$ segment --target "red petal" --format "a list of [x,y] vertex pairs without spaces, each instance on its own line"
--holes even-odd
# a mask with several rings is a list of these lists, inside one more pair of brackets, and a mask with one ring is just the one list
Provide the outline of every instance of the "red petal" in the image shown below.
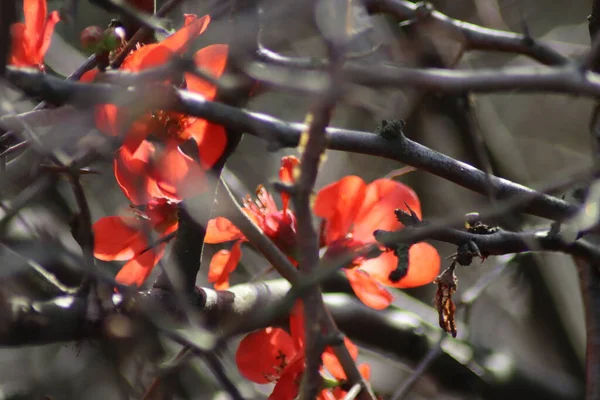
[[178,227],[178,222],[176,221],[172,223],[164,226],[162,226],[156,227],[156,231],[162,236],[160,237],[164,236],[169,235],[177,231]]
[[390,292],[385,289],[377,280],[364,271],[358,268],[349,270],[345,270],[347,276],[353,290],[358,298],[366,305],[374,309],[379,310],[387,308],[391,304],[393,297]]
[[286,400],[295,399],[298,395],[301,378],[305,368],[304,361],[304,357],[297,355],[287,368],[283,372],[280,379],[275,386],[272,393],[268,399],[271,400]]
[[242,375],[253,382],[263,384],[275,381],[280,375],[285,366],[292,361],[296,354],[292,339],[288,333],[282,329],[270,327],[249,334],[241,341],[236,354],[236,363]]
[[153,167],[153,173],[155,173],[157,180],[157,185],[166,196],[173,199],[181,199],[195,195],[203,190],[205,178],[204,173],[198,164],[191,158],[183,153],[175,142],[169,142]]
[[302,301],[298,300],[295,304],[290,313],[290,332],[296,349],[301,355],[304,352],[305,334],[304,309]]
[[344,395],[336,397],[329,388],[326,390],[322,390],[317,397],[317,400],[332,400],[341,399],[345,398],[342,396]]
[[[164,193],[158,186],[156,180],[150,177],[152,171],[150,161],[154,154],[155,150],[153,145],[147,141],[143,141],[135,152],[131,152],[127,147],[123,146],[116,152],[114,163],[114,171],[117,182],[132,204],[139,205],[148,203],[150,199],[164,197]],[[177,199],[171,199],[176,201]]]
[[178,225],[177,219],[178,213],[178,204],[162,198],[160,199],[154,199],[149,202],[146,208],[146,214],[149,219],[152,226],[162,236],[167,235],[175,231]]
[[198,19],[196,15],[194,14],[184,14],[184,26],[188,26],[193,23]]
[[374,259],[366,260],[362,263],[360,268],[367,272],[374,278],[385,285],[400,288],[410,288],[424,285],[432,282],[439,274],[441,260],[437,250],[429,244],[424,242],[420,242],[411,246],[409,250],[409,265],[407,275],[397,282],[391,282],[388,278],[389,274],[397,268],[397,257],[391,252],[387,252]]
[[[346,375],[341,364],[340,363],[332,348],[328,346],[322,355],[323,364],[328,371],[330,372],[332,376],[339,380],[346,380]],[[345,336],[344,342],[349,352],[354,360],[356,360],[358,353],[358,347],[353,343]]]
[[398,208],[406,210],[405,201],[418,216],[421,217],[421,210],[419,200],[415,192],[409,187],[399,182],[387,179],[379,179],[367,185],[365,195],[360,208],[355,216],[353,233],[356,240],[366,242],[373,241],[373,231],[377,229],[391,230],[395,230],[403,226],[395,219],[394,210]]
[[364,379],[367,380],[369,380],[371,375],[370,365],[365,363],[364,363],[358,366],[359,371]]
[[[300,163],[299,159],[294,156],[286,156],[281,158],[281,166],[279,172],[279,178],[281,182],[289,184],[293,184],[295,182],[294,173],[294,169],[298,167]],[[290,195],[286,193],[281,193],[282,205],[282,209],[285,213],[287,211],[290,198]]]
[[110,104],[105,104],[96,107],[94,112],[95,116],[96,127],[103,133],[109,136],[118,136],[119,132],[119,124],[117,119],[119,114],[119,110],[116,105]]
[[143,232],[133,227],[139,224],[139,221],[132,217],[129,218],[114,216],[100,218],[92,227],[94,234],[94,256],[99,259],[104,261],[123,260],[128,260],[148,246]]
[[[323,188],[317,194],[314,205],[314,213],[318,216],[326,219],[325,234],[326,243],[329,243],[342,238],[351,232],[351,228],[355,218],[364,198],[367,186],[363,180],[357,176],[348,176]],[[392,212],[391,219],[395,219]]]
[[11,54],[9,62],[12,65],[20,67],[24,67],[31,66],[31,63],[28,58],[26,46],[25,41],[25,24],[18,22],[11,25],[11,38],[12,36]]
[[190,126],[186,128],[186,132],[195,140],[198,145],[199,157],[202,168],[209,169],[217,162],[224,152],[227,142],[227,137],[224,128],[220,125],[214,124],[202,119],[196,119]]
[[[228,46],[221,44],[216,44],[205,47],[195,53],[194,59],[197,66],[215,78],[219,78],[223,73],[227,64]],[[187,85],[187,90],[200,94],[208,100],[213,100],[218,89],[212,84],[201,78],[186,72],[185,77]]]
[[284,183],[291,184],[295,183],[294,172],[295,168],[299,167],[301,161],[297,157],[293,156],[284,156],[281,160],[281,165],[279,171],[279,179]]
[[60,16],[58,11],[52,11],[46,20],[44,28],[40,35],[36,55],[39,62],[41,64],[50,45],[52,35],[54,31],[55,26],[60,20]]
[[195,20],[192,23],[192,16],[188,14],[186,17],[186,25],[182,28],[162,41],[159,45],[172,51],[180,54],[186,51],[190,41],[194,39],[206,30],[210,22],[210,17],[207,15]]
[[42,37],[47,13],[47,9],[46,0],[24,0],[23,4],[23,8],[25,20],[25,40],[27,49],[30,57],[34,55],[39,47],[39,39]]
[[146,279],[151,273],[154,267],[159,261],[164,253],[166,244],[160,244],[155,248],[147,251],[137,256],[125,264],[116,276],[115,280],[120,283],[126,285],[134,285],[141,287]]
[[[158,44],[156,45],[150,45],[142,48],[137,52],[141,52],[141,55],[138,55],[139,64],[135,66],[138,70],[142,70],[160,66],[165,64],[176,54],[171,50],[161,45],[163,44]],[[147,50],[143,52],[142,50]]]
[[204,243],[213,244],[225,242],[240,239],[245,235],[230,221],[223,217],[217,217],[208,221]]
[[141,47],[130,52],[124,60],[119,69],[125,71],[138,72],[141,68],[140,66],[145,57],[155,49],[158,47],[158,44],[150,44],[145,46]]
[[229,286],[229,274],[234,271],[238,264],[242,254],[241,249],[242,240],[238,240],[233,246],[231,250],[220,250],[214,255],[209,266],[208,281],[214,284],[214,288],[217,290],[226,290]]

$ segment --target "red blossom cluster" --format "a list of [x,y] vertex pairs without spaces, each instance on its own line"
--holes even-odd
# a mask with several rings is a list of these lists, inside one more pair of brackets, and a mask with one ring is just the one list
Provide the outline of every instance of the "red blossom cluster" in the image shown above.
[[[339,253],[347,249],[358,248],[375,242],[373,232],[378,229],[394,231],[403,227],[393,216],[398,206],[409,207],[421,218],[420,202],[414,191],[402,183],[387,179],[380,179],[368,184],[356,176],[348,176],[323,188],[317,193],[313,208],[315,215],[322,218],[321,245],[325,251],[325,257]],[[420,286],[432,282],[439,273],[440,259],[436,249],[427,243],[422,242],[412,245],[409,250],[409,267],[405,276],[395,282],[388,277],[398,266],[398,258],[392,251],[384,251],[380,256],[371,259],[361,258],[355,259],[351,268],[343,269],[357,297],[367,305],[375,309],[385,309],[392,301],[392,296],[385,287],[408,288]],[[296,219],[289,207],[289,195],[282,194],[283,211],[279,211],[271,194],[261,185],[257,190],[257,201],[253,202],[249,195],[244,201],[244,210],[262,230],[295,264]],[[216,289],[226,289],[229,285],[229,275],[236,267],[241,257],[241,244],[246,241],[241,231],[225,218],[219,217],[209,220],[205,242],[210,244],[235,241],[232,250],[219,250],[212,259],[209,270],[209,281],[214,283]],[[293,170],[299,163],[295,157],[283,157],[279,176],[283,183],[293,183]]]
[[[95,240],[94,255],[102,261],[127,261],[115,278],[121,284],[141,286],[165,252],[166,242],[178,229],[178,204],[186,197],[199,193],[203,188],[204,175],[221,157],[228,142],[224,128],[201,119],[165,110],[151,110],[140,115],[137,109],[106,104],[95,109],[97,127],[105,135],[120,137],[121,145],[115,153],[114,170],[116,181],[131,204],[132,216],[110,216],[99,219],[93,226]],[[347,176],[319,190],[314,199],[313,213],[322,219],[320,242],[325,257],[334,256],[344,251],[375,243],[373,232],[379,229],[392,231],[403,227],[394,217],[394,210],[401,206],[421,217],[420,200],[413,190],[401,183],[387,179],[380,179],[368,184],[356,176]],[[291,311],[289,333],[281,328],[270,327],[249,334],[241,342],[236,355],[237,365],[244,376],[256,383],[276,383],[270,399],[295,399],[305,367],[305,348],[303,306],[299,300]],[[382,309],[390,305],[393,297],[385,287],[408,288],[431,283],[439,273],[440,259],[436,250],[427,243],[416,243],[408,249],[408,271],[399,279],[389,279],[398,266],[397,255],[385,248],[377,258],[357,257],[344,271],[357,297],[373,309]],[[243,201],[243,211],[277,246],[297,266],[297,245],[296,217],[290,206],[290,194],[281,194],[282,209],[278,208],[273,196],[261,185],[256,192],[256,201],[248,195]],[[59,19],[56,11],[46,16],[46,3],[42,0],[24,0],[25,23],[13,24],[11,65],[43,68],[43,60],[54,26]],[[128,54],[120,68],[124,71],[137,72],[164,64],[187,51],[192,41],[206,30],[210,22],[210,16],[185,15],[185,26],[160,43],[141,46]],[[236,268],[242,255],[242,245],[249,240],[232,222],[223,217],[216,217],[208,222],[205,244],[234,242],[230,250],[219,250],[211,260],[207,279],[219,290],[229,288],[229,276]],[[346,375],[330,347],[326,347],[322,355],[324,384],[319,399],[343,399]],[[216,44],[198,50],[194,56],[195,64],[216,78],[220,77],[226,67],[228,46]],[[217,94],[215,86],[190,73],[185,73],[181,81],[156,82],[157,85],[174,85],[213,100]],[[297,157],[290,156],[282,158],[279,176],[281,182],[293,185],[299,164]],[[180,146],[191,141],[195,142],[197,154],[186,154]],[[92,83],[103,71],[94,70],[85,74],[81,80]],[[359,349],[346,338],[344,344],[355,360]],[[369,377],[369,365],[361,365],[359,369],[365,378]],[[153,245],[152,232],[156,232],[158,239]]]
[[[290,314],[290,333],[280,328],[270,327],[248,334],[241,342],[236,353],[236,363],[242,375],[253,382],[261,384],[276,383],[269,400],[287,400],[296,398],[305,368],[305,341],[303,308],[302,301],[297,301]],[[324,368],[321,372],[324,377],[324,385],[327,389],[322,390],[318,396],[318,400],[326,400],[343,399],[347,393],[342,387],[347,378],[343,369],[334,353],[332,348],[328,346],[324,350],[322,357]],[[358,347],[345,337],[344,344],[355,361],[358,355]],[[370,374],[370,368],[368,364],[362,364],[357,367],[364,378],[369,380]]]
[[[165,110],[156,110],[137,116],[133,110],[111,104],[96,107],[96,125],[105,135],[122,137],[123,141],[114,158],[114,172],[117,183],[131,203],[137,217],[110,216],[102,218],[94,224],[95,249],[94,254],[99,259],[109,261],[128,261],[116,276],[117,281],[124,284],[141,286],[163,255],[166,244],[164,239],[177,230],[177,205],[183,198],[199,192],[203,189],[204,171],[210,169],[221,156],[226,146],[226,135],[222,126],[210,123],[205,120]],[[206,30],[210,22],[210,16],[198,18],[194,15],[186,15],[184,27],[160,43],[143,46],[133,51],[125,59],[119,70],[137,72],[167,63],[172,57],[183,54],[189,47],[190,42]],[[218,44],[205,47],[195,53],[194,60],[197,66],[217,78],[223,73],[227,60],[228,46]],[[184,81],[177,84],[210,100],[216,96],[216,88],[191,73],[184,73]],[[193,139],[198,150],[197,155],[189,156],[179,146]],[[101,72],[93,69],[82,77],[82,81],[93,81]],[[150,235],[153,230],[159,235],[158,245],[151,246]],[[163,82],[158,84],[173,85],[177,82]]]

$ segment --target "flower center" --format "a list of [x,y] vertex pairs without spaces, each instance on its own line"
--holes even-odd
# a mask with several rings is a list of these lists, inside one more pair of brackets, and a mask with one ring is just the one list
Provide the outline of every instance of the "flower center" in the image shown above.
[[175,139],[178,143],[182,143],[190,139],[191,135],[187,130],[193,123],[196,119],[177,112],[159,110],[152,113],[152,117],[155,127],[153,134],[160,139],[164,140],[171,139]]
[[152,228],[159,232],[164,231],[178,221],[177,206],[176,204],[166,199],[155,199],[146,205],[138,206],[130,205],[136,217],[141,220],[149,221]]

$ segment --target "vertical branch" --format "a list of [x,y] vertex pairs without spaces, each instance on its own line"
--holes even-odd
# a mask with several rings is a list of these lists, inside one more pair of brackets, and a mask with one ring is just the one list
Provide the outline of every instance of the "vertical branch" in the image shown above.
[[[298,250],[298,258],[300,273],[305,276],[311,274],[319,261],[319,246],[317,233],[312,225],[312,216],[310,200],[315,183],[321,158],[326,148],[325,129],[329,122],[335,103],[335,98],[330,88],[323,98],[307,116],[308,128],[303,134],[306,141],[306,146],[301,158],[300,176],[294,191],[293,202],[297,218]],[[320,323],[323,316],[321,306],[321,293],[319,287],[314,287],[304,298],[304,308],[306,343],[306,368],[303,379],[301,399],[307,400],[316,398],[321,385],[320,369],[322,348]]]
[[[293,201],[297,219],[299,266],[301,275],[309,276],[319,264],[319,247],[318,236],[312,224],[311,199],[320,164],[327,146],[326,131],[336,104],[341,80],[341,72],[344,62],[347,32],[350,21],[347,13],[351,11],[349,1],[342,0],[338,2],[332,2],[330,6],[339,6],[331,9],[327,18],[332,21],[328,37],[324,37],[328,50],[330,62],[329,67],[330,81],[322,96],[307,115],[306,120],[307,130],[301,134],[300,144],[302,153],[299,176],[294,191]],[[301,387],[300,398],[306,400],[316,398],[321,388],[321,377],[320,373],[321,355],[324,347],[321,323],[325,324],[325,330],[329,333],[337,329],[325,309],[320,289],[317,285],[304,296],[304,309],[306,344],[305,350],[306,366]],[[348,352],[340,351],[340,357],[346,366],[349,362],[353,366],[352,359],[347,360]]]

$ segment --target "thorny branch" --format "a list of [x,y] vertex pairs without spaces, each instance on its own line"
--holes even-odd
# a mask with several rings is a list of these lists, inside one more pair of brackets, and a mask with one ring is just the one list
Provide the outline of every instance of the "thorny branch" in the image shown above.
[[[485,172],[428,148],[405,137],[401,130],[393,129],[390,136],[384,137],[370,133],[336,128],[328,128],[326,138],[328,149],[366,154],[395,160],[441,177],[481,194],[487,194],[487,181]],[[211,102],[186,91],[174,91],[161,88],[145,88],[153,93],[149,99],[158,102],[148,106],[158,108],[163,107],[209,120],[213,122],[257,136],[282,147],[296,147],[305,128],[302,124],[290,124],[263,114],[250,112],[215,102]],[[67,102],[75,102],[82,105],[90,105],[113,101],[116,95],[125,104],[141,97],[148,98],[143,88],[135,89],[131,88],[125,92],[106,84],[75,84],[62,81],[29,71],[20,71],[9,68],[8,75],[17,86],[34,95],[44,97],[59,104]],[[496,195],[499,200],[521,196],[524,202],[523,210],[533,215],[555,220],[562,220],[576,213],[577,207],[563,200],[536,192],[526,187],[499,177],[489,176],[497,191]],[[161,95],[157,96],[157,91],[162,91]]]
[[[298,259],[300,274],[307,277],[317,268],[319,260],[319,239],[312,223],[312,213],[310,201],[319,170],[326,148],[325,132],[334,111],[338,95],[336,86],[339,82],[339,69],[343,64],[345,55],[344,44],[327,41],[331,65],[329,75],[331,82],[325,89],[317,103],[306,117],[307,126],[301,139],[301,158],[298,176],[292,195],[292,199],[297,219],[297,244],[299,255]],[[326,311],[322,305],[320,288],[316,285],[302,299],[304,309],[306,344],[306,371],[302,379],[300,398],[304,400],[314,399],[318,394],[323,381],[319,372],[322,364],[321,358],[324,348],[322,341],[322,325]],[[334,21],[333,30],[338,29],[339,21]],[[364,394],[361,398],[368,399]],[[341,15],[347,14],[343,11]]]
[[[491,234],[477,234],[439,225],[433,225],[424,224],[417,226],[404,228],[396,232],[377,231],[373,234],[381,244],[387,247],[392,248],[401,243],[410,244],[429,239],[453,244],[460,246],[469,242],[475,243],[483,257],[531,251],[558,251],[570,254],[585,250],[594,259],[600,259],[600,251],[595,250],[593,245],[581,239],[575,242],[566,242],[558,235],[551,234],[550,229],[526,232],[511,232],[500,229],[496,232]],[[536,247],[530,247],[531,243]]]

